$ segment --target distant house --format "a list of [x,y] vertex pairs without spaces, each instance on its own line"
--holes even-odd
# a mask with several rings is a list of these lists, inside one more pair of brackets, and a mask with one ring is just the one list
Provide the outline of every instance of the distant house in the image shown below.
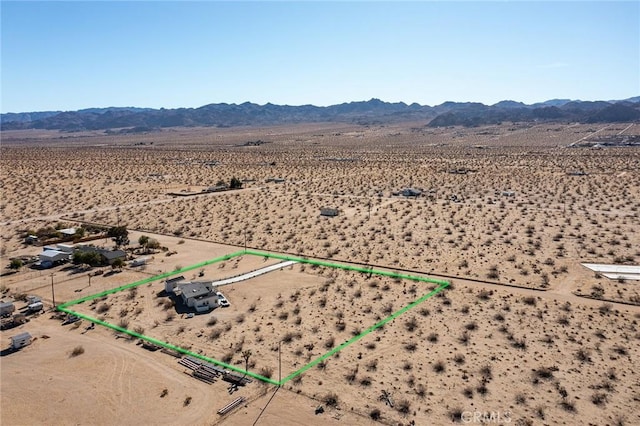
[[284,183],[285,181],[285,179],[283,178],[267,178],[266,181],[266,183]]
[[126,254],[127,253],[122,250],[99,250],[100,255],[105,259],[107,264],[112,265],[116,260],[120,259],[124,261],[125,259],[126,261]]
[[220,185],[211,186],[206,189],[205,192],[218,192],[225,191],[229,189],[229,186],[226,184],[218,184]]
[[401,194],[402,195],[406,197],[417,197],[421,195],[422,195],[422,190],[414,188],[404,188],[406,189],[402,189]]
[[84,245],[75,247],[75,250],[83,253],[92,252],[96,252],[100,255],[102,262],[100,263],[105,264],[112,265],[117,259],[126,260],[126,253],[122,250],[110,250],[102,248],[91,246]]
[[190,283],[179,284],[178,288],[183,301],[186,306],[193,308],[198,312],[206,312],[211,310],[218,306],[218,297],[212,284],[211,283],[197,282],[188,282]]
[[502,196],[510,197],[514,197],[515,196],[515,192],[513,191],[502,191]]
[[320,216],[333,217],[338,216],[339,212],[340,211],[336,208],[335,208],[323,207],[325,208],[321,208]]

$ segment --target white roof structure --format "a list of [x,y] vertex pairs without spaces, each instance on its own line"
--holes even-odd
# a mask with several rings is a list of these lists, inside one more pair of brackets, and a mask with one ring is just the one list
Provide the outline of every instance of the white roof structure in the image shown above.
[[640,265],[615,265],[599,264],[583,263],[582,265],[591,270],[598,273],[607,278],[616,280],[620,279],[627,280],[640,280]]
[[59,232],[64,235],[72,236],[75,235],[76,231],[76,228],[67,228],[65,229],[61,229],[57,232]]
[[39,255],[39,259],[42,261],[48,261],[55,262],[69,258],[70,254],[62,251],[56,250],[45,250]]

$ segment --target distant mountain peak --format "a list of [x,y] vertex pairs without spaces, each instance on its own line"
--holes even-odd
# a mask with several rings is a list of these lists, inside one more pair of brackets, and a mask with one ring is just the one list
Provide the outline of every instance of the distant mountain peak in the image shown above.
[[1,114],[2,130],[31,129],[56,129],[65,131],[100,130],[119,128],[154,128],[188,126],[218,126],[223,127],[314,122],[346,122],[358,124],[377,124],[406,121],[425,121],[432,127],[457,125],[472,126],[504,122],[552,120],[567,120],[579,122],[620,121],[636,121],[640,119],[640,96],[618,101],[574,101],[567,99],[555,99],[531,105],[512,100],[503,100],[490,106],[477,102],[458,102],[448,101],[433,107],[416,103],[386,102],[374,97],[366,101],[356,101],[323,107],[311,105],[292,106],[267,103],[263,106],[247,101],[240,104],[214,103],[195,108],[158,109],[127,107],[89,108],[77,111],[59,111]]

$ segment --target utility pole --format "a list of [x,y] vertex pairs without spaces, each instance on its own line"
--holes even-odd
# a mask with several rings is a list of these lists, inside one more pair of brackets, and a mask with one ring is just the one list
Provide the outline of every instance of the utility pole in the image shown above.
[[55,311],[56,304],[55,300],[54,285],[54,275],[55,274],[51,273],[51,287],[52,293],[53,307]]
[[282,379],[281,376],[281,341],[279,341],[278,351],[279,365],[279,383],[280,383]]

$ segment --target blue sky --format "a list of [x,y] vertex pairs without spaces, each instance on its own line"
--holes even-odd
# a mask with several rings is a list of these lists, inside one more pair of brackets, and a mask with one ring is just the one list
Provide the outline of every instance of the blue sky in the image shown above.
[[446,101],[475,101],[491,104],[506,98],[531,103],[556,98],[591,100],[620,99],[640,95],[640,2],[577,2],[513,1],[489,2],[160,2],[1,2],[1,112],[60,110],[113,106],[166,107],[196,107],[211,103],[258,103],[327,105],[376,98],[388,101],[436,105]]

